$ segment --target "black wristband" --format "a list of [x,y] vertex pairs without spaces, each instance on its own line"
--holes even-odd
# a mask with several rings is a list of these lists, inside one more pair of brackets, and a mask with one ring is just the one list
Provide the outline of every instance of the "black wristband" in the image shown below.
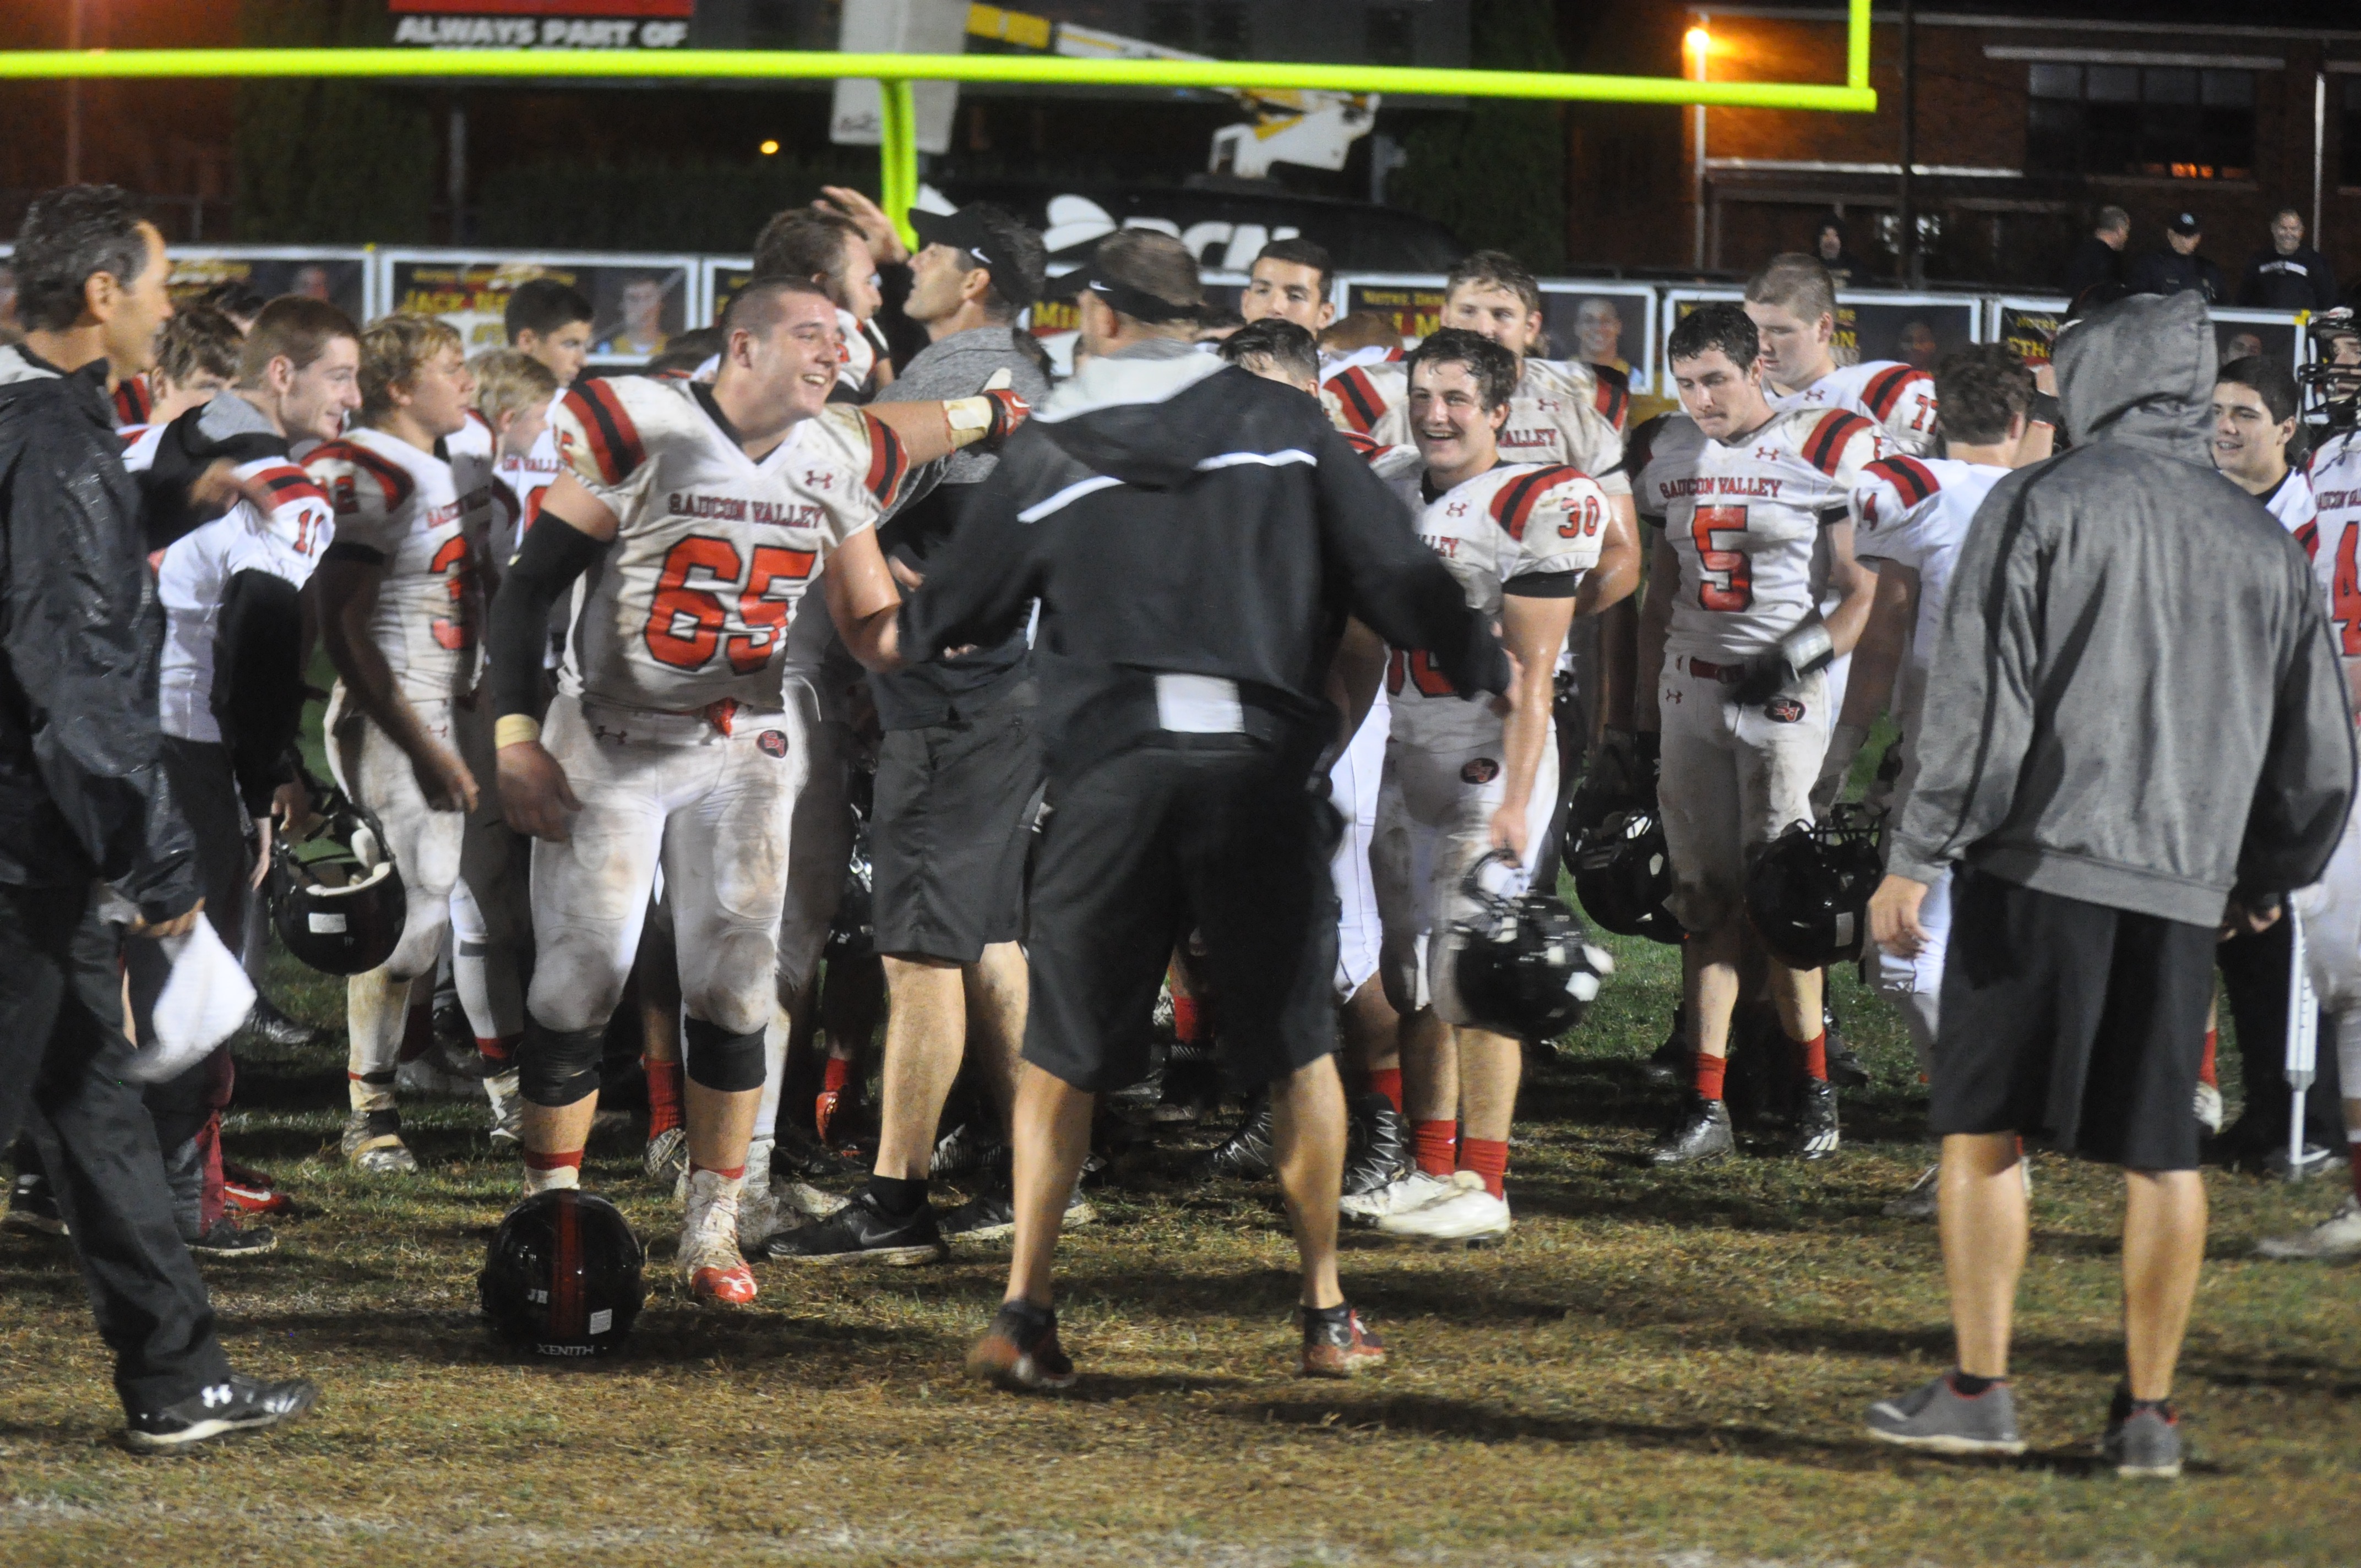
[[2058,399],[2053,395],[2037,391],[2029,403],[2026,416],[2028,424],[2046,424],[2054,429],[2063,429],[2062,412]]

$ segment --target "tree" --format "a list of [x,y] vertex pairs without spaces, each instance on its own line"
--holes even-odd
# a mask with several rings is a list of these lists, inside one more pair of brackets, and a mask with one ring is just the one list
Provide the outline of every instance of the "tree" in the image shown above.
[[[235,174],[237,236],[249,241],[296,244],[419,243],[426,240],[439,155],[432,115],[417,93],[368,82],[290,80],[244,82],[237,89]],[[243,0],[240,21],[242,39],[251,47],[325,47],[386,44],[388,38],[383,0]]]
[[[1442,222],[1472,247],[1506,249],[1537,271],[1547,272],[1566,264],[1565,131],[1558,105],[1488,99],[1474,101],[1464,114],[1430,115],[1402,138],[1408,160],[1388,181],[1389,203]],[[1471,8],[1471,63],[1478,68],[1558,71],[1565,67],[1553,7],[1546,0],[1476,0]]]

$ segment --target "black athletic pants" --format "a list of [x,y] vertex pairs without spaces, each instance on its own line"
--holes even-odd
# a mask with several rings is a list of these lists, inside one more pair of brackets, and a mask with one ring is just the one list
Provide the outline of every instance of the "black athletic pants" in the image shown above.
[[205,1288],[174,1224],[155,1131],[137,1088],[121,1076],[131,1049],[123,1034],[118,931],[92,915],[89,883],[69,888],[0,887],[0,1148],[21,1128],[30,1135],[66,1222],[102,1336],[116,1354],[115,1386],[126,1409],[145,1412],[173,1403],[229,1375]]

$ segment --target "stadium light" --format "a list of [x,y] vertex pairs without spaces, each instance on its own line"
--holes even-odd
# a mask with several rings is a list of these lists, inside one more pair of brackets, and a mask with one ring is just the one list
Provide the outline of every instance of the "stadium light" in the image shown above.
[[1563,102],[1610,102],[1867,113],[1878,104],[1868,76],[1871,0],[1849,0],[1847,66],[1844,83],[1705,82],[1677,77],[1345,65],[1308,62],[1088,59],[1027,54],[918,55],[800,51],[675,49],[617,52],[601,50],[349,49],[90,49],[0,51],[0,80],[320,78],[387,80],[523,79],[598,81],[877,79],[882,91],[881,203],[906,231],[906,213],[918,190],[911,81],[1194,89],[1312,89],[1390,95],[1476,97]]

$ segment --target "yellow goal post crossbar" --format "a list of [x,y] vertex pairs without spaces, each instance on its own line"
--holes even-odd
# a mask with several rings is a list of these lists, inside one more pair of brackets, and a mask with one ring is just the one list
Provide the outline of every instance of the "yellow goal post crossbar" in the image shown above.
[[791,80],[876,79],[883,88],[882,203],[901,226],[918,187],[909,82],[938,81],[1222,90],[1314,90],[1400,96],[1454,96],[1556,102],[1609,102],[1838,112],[1874,112],[1877,95],[1869,85],[1870,0],[1848,0],[1846,79],[1844,84],[1697,81],[1689,78],[1262,61],[1082,59],[1038,54],[931,55],[754,50],[656,49],[630,51],[540,49],[314,49],[0,50],[0,80],[297,78],[394,80]]

